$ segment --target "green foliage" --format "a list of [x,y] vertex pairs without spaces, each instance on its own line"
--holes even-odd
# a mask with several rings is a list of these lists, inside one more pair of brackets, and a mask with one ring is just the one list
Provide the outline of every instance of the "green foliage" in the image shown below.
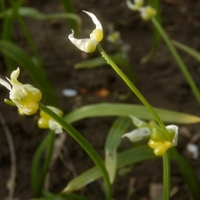
[[[51,131],[43,140],[37,149],[33,158],[32,168],[31,173],[31,183],[34,196],[38,197],[41,196],[45,179],[50,163],[53,152],[54,147],[54,143],[55,135],[54,131]],[[41,162],[41,158],[42,158],[45,153],[45,158],[42,166],[42,168],[40,164]],[[41,168],[43,169],[40,171]]]
[[[118,153],[117,158],[117,169],[123,168],[124,167],[128,165],[134,164],[140,162],[152,159],[155,159],[156,157],[147,145],[143,146],[141,144],[141,146],[133,148],[131,148],[122,152]],[[93,167],[75,178],[69,182],[67,186],[62,192],[66,193],[81,189],[82,188],[86,186],[87,184],[91,183],[97,179],[101,178],[101,174],[97,167]]]
[[[119,44],[117,54],[108,55],[98,43],[97,47],[102,57],[98,57],[82,62],[76,63],[75,69],[90,69],[108,64],[120,77],[143,104],[139,105],[122,103],[103,103],[86,105],[76,109],[67,114],[63,119],[43,104],[39,103],[39,109],[43,111],[53,120],[61,126],[77,142],[93,161],[95,166],[79,175],[70,181],[60,194],[55,195],[43,190],[46,175],[51,164],[51,160],[54,150],[55,135],[54,131],[50,131],[41,142],[34,155],[31,172],[31,183],[33,192],[36,200],[86,200],[86,198],[76,194],[71,193],[86,186],[99,178],[103,178],[105,190],[105,199],[110,200],[112,197],[112,190],[111,185],[115,182],[117,170],[137,163],[159,158],[154,155],[152,150],[146,145],[139,144],[134,147],[118,153],[118,148],[122,140],[122,136],[130,127],[132,123],[129,117],[131,115],[144,120],[155,120],[159,127],[152,137],[157,141],[169,139],[172,140],[175,135],[167,133],[164,123],[187,124],[200,123],[200,117],[185,113],[152,107],[134,84],[134,78],[127,54],[120,49]],[[4,56],[5,63],[9,71],[13,71],[17,65],[23,68],[41,91],[45,99],[48,104],[58,106],[57,99],[47,77],[41,60],[24,19],[26,17],[38,20],[47,20],[64,18],[68,20],[70,28],[77,33],[80,27],[81,21],[80,17],[75,14],[72,1],[68,0],[60,0],[66,12],[62,13],[45,14],[36,9],[23,6],[24,0],[9,1],[11,8],[6,8],[4,0],[0,2],[1,7],[0,18],[3,22],[0,44],[0,50]],[[153,43],[150,51],[146,56],[142,58],[141,62],[145,63],[149,61],[156,51],[162,37],[184,76],[199,103],[200,103],[200,92],[188,70],[175,48],[176,47],[184,51],[199,61],[200,61],[200,53],[187,46],[175,41],[171,41],[165,32],[162,26],[162,19],[159,0],[149,0],[149,4],[157,10],[157,15],[151,19],[153,25]],[[177,164],[190,193],[193,199],[196,199],[199,193],[200,184],[196,173],[191,163],[184,158],[175,148],[171,148],[167,153],[163,155],[163,183],[164,189],[163,196],[163,200],[168,200],[170,192],[170,160],[169,155]],[[117,117],[108,133],[106,137],[105,148],[105,161],[94,148],[71,124],[78,121],[86,118],[105,117],[112,117]],[[29,55],[13,41],[12,35],[14,24],[18,21],[24,33],[33,56]],[[125,74],[118,65],[125,68],[126,72]],[[10,105],[14,103],[7,100],[6,102]],[[45,197],[40,198],[43,194]]]
[[[65,116],[65,120],[70,123],[86,118],[99,117],[113,116],[120,117],[129,117],[130,115],[146,120],[151,120],[155,119],[153,117],[146,108],[145,106],[139,105],[130,104],[114,103],[100,103],[98,104],[92,104],[84,106],[81,107],[69,113]],[[164,122],[168,123],[173,122],[177,124],[186,124],[199,123],[200,121],[200,117],[184,113],[167,110],[163,109],[155,108],[155,110],[159,115],[163,121]]]

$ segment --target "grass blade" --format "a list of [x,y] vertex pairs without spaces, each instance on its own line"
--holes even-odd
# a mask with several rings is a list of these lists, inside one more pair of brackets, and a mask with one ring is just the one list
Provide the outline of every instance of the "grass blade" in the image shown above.
[[[14,3],[12,3],[12,8],[8,10],[10,10],[10,14],[7,13],[3,4],[5,3],[2,1],[1,0],[2,8],[3,10],[1,14],[4,18],[3,23],[2,33],[1,36],[2,40],[12,41],[12,32],[14,24],[15,21],[17,17],[17,13],[21,5],[23,4],[24,0],[19,0]],[[4,57],[4,58],[6,65],[10,72],[14,70],[15,69],[15,65],[13,61],[9,59],[5,54]]]
[[130,118],[120,117],[122,118],[117,118],[113,124],[108,134],[105,145],[105,162],[106,168],[108,172],[111,184],[114,182],[116,172],[117,164],[117,148],[119,145],[120,144],[122,135],[123,135],[132,124]]
[[[158,30],[154,27],[153,28],[153,41],[151,49],[149,53],[141,59],[141,63],[145,64],[146,63],[153,57],[157,49],[161,39],[161,36]],[[156,9],[157,13],[155,17],[160,24],[162,23],[161,17],[160,6],[160,1],[158,0],[149,0],[149,4],[155,9]]]
[[[62,3],[64,8],[67,13],[73,14],[75,13],[73,5],[71,0],[61,0]],[[74,21],[70,19],[68,19],[68,23],[69,23],[71,29],[73,29],[75,33],[78,33],[78,24]]]
[[[37,149],[33,158],[33,161],[31,173],[31,183],[33,192],[36,197],[38,197],[41,195],[46,174],[48,170],[49,165],[51,160],[52,155],[54,146],[54,141],[55,135],[54,131],[51,131],[45,138],[42,142]],[[47,153],[46,158],[43,165],[41,174],[40,171],[40,161],[42,156],[46,150],[48,150]]]
[[[71,112],[65,116],[65,120],[69,123],[73,123],[74,122],[85,118],[98,117],[114,116],[119,117],[127,117],[130,115],[132,115],[138,118],[146,120],[153,120],[153,118],[151,114],[144,106],[140,105],[123,104],[115,103],[101,103],[97,104],[93,104],[84,106],[77,109]],[[170,123],[172,122],[178,124],[184,124],[199,123],[200,121],[200,117],[184,113],[167,110],[163,109],[155,108],[155,110],[163,121],[163,122]]]
[[[46,14],[44,14],[42,13],[36,9],[28,7],[20,7],[18,11],[18,15],[20,15],[22,17],[29,17],[38,20],[48,20],[58,18],[62,18],[69,19],[75,21],[80,26],[81,20],[79,16],[75,14],[63,13]],[[12,10],[11,9],[7,9],[5,12],[7,16],[10,16],[12,14]],[[2,12],[0,12],[0,18],[4,18],[5,16],[6,15]]]
[[170,154],[171,158],[175,160],[177,163],[184,179],[185,183],[186,183],[190,193],[192,194],[193,199],[197,199],[197,197],[200,193],[200,183],[198,179],[198,177],[193,167],[190,162],[185,159],[175,148],[171,149],[170,150]]
[[[124,167],[128,165],[144,161],[151,159],[157,158],[153,153],[153,151],[146,145],[142,146],[141,146],[126,150],[118,154],[117,159],[117,169]],[[73,191],[78,190],[84,187],[88,184],[100,178],[101,176],[101,174],[97,167],[94,167],[92,168],[78,176],[69,182],[67,186],[62,192],[64,193],[68,193]]]
[[177,47],[187,53],[198,61],[200,62],[200,53],[197,51],[183,44],[173,40],[170,42],[176,47]]
[[66,132],[70,134],[70,136],[74,138],[79,145],[85,150],[88,155],[93,161],[96,165],[101,173],[102,176],[104,181],[105,190],[106,190],[105,194],[106,198],[104,199],[109,200],[111,197],[111,186],[109,181],[109,177],[103,161],[100,157],[99,155],[87,140],[75,129],[68,123],[61,118],[55,113],[45,106],[43,104],[39,103],[39,109],[43,111],[56,121]]

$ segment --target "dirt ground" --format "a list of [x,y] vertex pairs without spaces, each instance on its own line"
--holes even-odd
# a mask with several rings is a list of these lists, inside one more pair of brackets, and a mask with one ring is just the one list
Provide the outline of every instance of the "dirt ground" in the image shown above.
[[[152,106],[199,115],[199,106],[195,99],[191,90],[163,41],[159,45],[158,51],[150,62],[144,65],[140,63],[141,58],[149,52],[152,42],[152,22],[143,22],[140,18],[139,14],[132,11],[127,8],[125,1],[103,0],[105,1],[89,0],[83,1],[73,0],[75,11],[79,14],[83,22],[81,34],[86,35],[92,30],[93,25],[89,17],[81,11],[86,10],[94,13],[102,23],[105,34],[108,34],[108,27],[111,23],[116,30],[120,32],[123,43],[123,48],[127,51],[135,78],[135,84]],[[102,102],[117,102],[141,104],[134,95],[123,101],[116,98],[116,94],[123,94],[129,91],[127,87],[113,71],[109,66],[105,66],[89,70],[85,69],[77,70],[73,66],[78,62],[99,56],[98,52],[88,55],[77,50],[69,41],[67,37],[71,31],[65,19],[56,19],[48,21],[39,21],[27,18],[26,21],[42,60],[48,78],[58,98],[61,107],[66,114],[78,107],[88,104]],[[30,170],[33,154],[47,132],[37,128],[37,115],[30,117],[19,117],[15,108],[4,104],[3,100],[8,94],[4,87],[0,87],[0,111],[13,138],[16,157],[17,175],[14,197],[21,200],[26,200],[33,197],[30,182]],[[170,38],[191,46],[200,52],[200,0],[179,0],[175,1],[169,0],[162,0],[161,5],[163,26]],[[118,200],[132,199],[141,200],[159,200],[160,196],[153,198],[151,193],[160,192],[162,180],[162,164],[160,160],[152,160],[135,165],[133,169],[125,178],[118,175],[113,191],[113,199]],[[73,139],[68,136],[63,149],[63,157],[68,163],[67,168],[62,160],[58,159],[51,170],[50,191],[58,194],[74,176],[93,166],[92,161]],[[75,128],[87,138],[99,153],[104,157],[104,145],[107,134],[114,118],[103,118],[82,120],[74,124]],[[189,142],[193,142],[200,148],[200,124],[193,125],[180,125],[178,150],[192,163],[200,179],[200,159],[193,160],[186,147]],[[0,193],[1,199],[5,199],[9,193],[6,186],[10,173],[11,166],[9,149],[2,122],[0,128]],[[171,200],[189,200],[189,193],[177,166],[172,164],[172,187],[174,191]],[[45,0],[41,1],[27,0],[24,5],[33,7],[46,14],[63,12],[63,8],[59,0]],[[101,181],[96,181],[77,193],[85,195],[88,199],[103,200],[104,196]],[[200,87],[200,64],[186,53],[180,52],[198,87]],[[29,53],[30,51],[20,26],[16,23],[13,32],[14,41]],[[78,95],[71,98],[64,96],[62,92],[66,87],[77,91]],[[0,57],[0,69],[1,77],[8,75],[2,54]],[[102,46],[109,54],[115,51],[114,46],[104,39]],[[20,77],[21,82],[31,80],[23,71]],[[107,96],[102,97],[98,94],[102,89],[110,92]],[[134,193],[129,199],[128,192],[130,187],[134,187]],[[68,167],[71,162],[72,168]]]

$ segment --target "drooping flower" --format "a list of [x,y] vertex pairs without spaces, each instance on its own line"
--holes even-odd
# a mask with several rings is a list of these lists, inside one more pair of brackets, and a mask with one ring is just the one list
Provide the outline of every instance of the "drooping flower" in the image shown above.
[[158,156],[161,156],[165,154],[165,153],[170,147],[175,146],[177,145],[178,137],[178,126],[174,125],[169,125],[165,127],[168,133],[169,139],[170,140],[165,139],[163,136],[161,128],[157,127],[154,128],[151,132],[151,136],[149,141],[148,144],[153,150],[154,148],[154,154]]
[[156,10],[150,6],[143,6],[144,2],[143,0],[134,0],[134,3],[131,2],[131,0],[126,0],[127,5],[129,9],[136,11],[139,11],[143,20],[146,21],[150,20],[150,19],[156,15]]
[[28,115],[32,115],[36,113],[38,109],[38,102],[41,100],[42,96],[41,91],[29,84],[24,84],[20,83],[17,79],[18,79],[20,73],[20,69],[18,68],[12,72],[10,76],[10,79],[6,77],[7,81],[4,80],[0,78],[0,84],[7,88],[10,92],[10,99],[13,103],[14,105],[18,107],[18,110],[19,114],[24,115],[22,114]]
[[154,9],[150,6],[148,6],[140,8],[140,12],[141,16],[144,21],[148,21],[149,20],[156,15],[156,10]]
[[143,6],[144,2],[144,0],[134,0],[134,3],[131,2],[131,0],[126,0],[127,5],[129,9],[137,11]]
[[102,26],[100,22],[94,14],[90,12],[84,11],[82,12],[84,12],[89,15],[89,16],[92,20],[96,27],[92,32],[90,35],[90,38],[78,39],[74,38],[74,32],[72,29],[72,35],[71,33],[68,37],[71,42],[78,48],[82,51],[86,52],[87,53],[91,53],[95,51],[96,47],[96,46],[103,38],[103,30]]
[[[49,129],[48,128],[55,131],[55,133],[62,133],[63,131],[62,132],[62,127],[53,119],[48,114],[43,111],[40,111],[40,117],[38,121],[38,124],[39,128],[45,129]],[[47,106],[47,107],[59,116],[61,117],[63,116],[63,112],[61,110],[51,106]]]

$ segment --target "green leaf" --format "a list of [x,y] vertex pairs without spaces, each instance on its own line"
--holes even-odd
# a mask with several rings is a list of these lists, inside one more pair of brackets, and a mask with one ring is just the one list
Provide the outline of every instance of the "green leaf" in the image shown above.
[[[34,194],[37,197],[41,195],[46,174],[48,170],[52,155],[54,147],[55,132],[53,131],[51,131],[44,139],[38,147],[33,158],[31,174],[31,183]],[[42,169],[41,171],[40,167],[40,162],[42,157],[45,152],[47,153],[45,159]]]
[[[8,10],[10,10],[10,14],[8,15],[4,6],[2,6],[2,10],[1,14],[4,18],[3,22],[2,31],[1,39],[4,40],[12,41],[12,37],[13,29],[14,24],[17,18],[17,13],[22,4],[23,4],[24,0],[19,0],[14,2],[12,2],[12,8]],[[5,55],[4,54],[4,58],[7,68],[10,70],[8,71],[13,71],[15,68],[15,63]],[[3,0],[1,3],[4,4]]]
[[[66,13],[73,14],[75,13],[73,4],[71,0],[61,0],[61,4],[62,3],[64,8],[66,12]],[[69,18],[68,21],[69,24],[71,29],[73,29],[76,34],[78,34],[78,24],[73,20]]]
[[[117,169],[124,167],[128,165],[144,161],[152,159],[157,158],[153,153],[153,151],[146,145],[142,146],[141,146],[126,150],[118,154],[117,159]],[[78,190],[84,187],[88,184],[100,178],[101,177],[101,173],[98,169],[97,167],[93,167],[75,178],[69,182],[67,186],[62,192],[63,193],[68,193],[73,191]]]
[[177,47],[187,53],[198,61],[200,62],[200,53],[197,51],[183,44],[173,40],[170,42],[176,47]]
[[[69,19],[75,21],[80,25],[81,21],[80,17],[77,15],[73,13],[68,14],[66,13],[62,13],[48,14],[44,14],[40,12],[36,9],[28,7],[22,7],[18,9],[18,14],[23,17],[29,17],[38,20],[48,20],[58,18],[64,18]],[[9,16],[12,14],[12,10],[11,9],[7,9],[6,11],[6,15]],[[5,16],[5,15],[2,11],[0,14],[0,18],[4,18]]]
[[[127,117],[131,115],[132,115],[138,118],[146,120],[154,120],[151,114],[146,108],[145,106],[139,105],[124,104],[112,103],[101,103],[97,104],[93,104],[84,106],[77,109],[71,112],[65,116],[65,120],[70,123],[86,118],[99,117],[113,116],[120,117]],[[163,109],[155,108],[155,110],[163,121],[164,122],[169,123],[182,124],[186,124],[199,123],[200,121],[200,117],[197,116],[184,113],[167,110]]]
[[122,138],[121,138],[122,136],[127,130],[131,125],[132,123],[130,119],[122,117],[123,118],[117,118],[113,124],[110,130],[106,139],[105,148],[105,162],[106,168],[108,172],[111,184],[112,182],[113,184],[115,177],[117,165],[117,147],[118,147],[120,143]]
[[[157,49],[161,39],[161,36],[159,32],[154,25],[153,30],[153,41],[151,49],[149,53],[141,59],[141,63],[145,64],[146,63],[153,57]],[[157,13],[155,17],[159,23],[160,25],[161,23],[161,18],[160,5],[160,1],[158,0],[149,0],[149,4],[155,9],[156,9]]]
[[48,103],[49,104],[54,105],[58,105],[55,95],[50,85],[42,68],[37,66],[25,52],[18,46],[11,42],[7,41],[0,40],[0,51],[10,59],[14,60],[15,62],[25,69],[31,78],[37,86],[38,86],[42,93]]
[[189,161],[184,158],[175,148],[171,148],[173,149],[170,149],[170,155],[177,163],[184,179],[185,183],[186,183],[189,190],[189,191],[193,197],[193,199],[197,199],[197,197],[200,193],[200,183],[198,179],[198,176],[194,169],[194,168]]
[[105,194],[106,198],[104,199],[109,200],[111,197],[111,186],[109,181],[109,177],[103,161],[99,155],[89,142],[74,128],[67,122],[62,118],[55,113],[47,107],[43,105],[43,104],[39,102],[39,109],[46,113],[47,114],[57,122],[61,126],[62,126],[65,131],[76,140],[76,142],[80,144],[81,147],[85,150],[88,155],[93,161],[96,165],[102,174],[104,180],[105,186],[105,190],[106,190]]
[[[94,68],[102,66],[107,64],[106,60],[104,58],[100,57],[96,57],[96,58],[91,59],[81,62],[77,63],[75,66],[76,69],[89,68]],[[124,54],[120,53],[116,53],[118,54],[110,55],[111,58],[116,64],[124,66],[126,64],[125,62],[127,58],[126,58]]]

